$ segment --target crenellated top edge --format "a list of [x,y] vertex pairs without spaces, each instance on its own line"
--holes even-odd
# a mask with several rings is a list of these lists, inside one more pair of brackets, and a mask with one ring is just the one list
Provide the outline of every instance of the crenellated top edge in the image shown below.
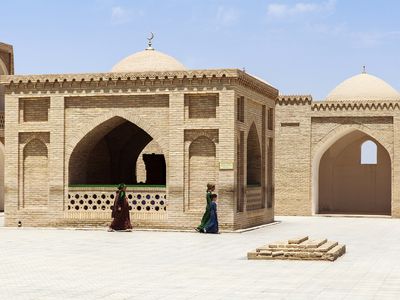
[[279,95],[278,98],[277,103],[280,104],[311,104],[313,100],[311,95]]
[[77,83],[94,82],[117,82],[129,81],[162,80],[173,80],[175,79],[191,81],[198,79],[235,79],[239,83],[265,94],[274,99],[278,96],[278,90],[262,81],[238,69],[209,69],[205,70],[194,70],[172,71],[148,72],[118,72],[96,73],[60,74],[23,75],[6,75],[0,77],[0,83],[11,89],[18,85],[33,85],[34,90],[36,85],[47,84],[61,84],[67,82]]
[[370,100],[336,101],[320,101],[312,103],[311,109],[315,111],[335,110],[339,109],[362,110],[369,109],[367,110],[376,109],[400,109],[400,101],[394,101],[390,99],[383,99],[381,100]]
[[15,83],[20,82],[24,83],[31,82],[52,82],[73,81],[71,80],[80,81],[119,80],[136,79],[157,79],[155,78],[163,79],[205,77],[209,78],[214,77],[238,77],[238,69],[214,69],[212,70],[199,70],[177,71],[147,72],[115,72],[93,73],[82,73],[60,74],[48,74],[26,75],[12,75],[4,76],[1,83],[5,84],[13,82]]

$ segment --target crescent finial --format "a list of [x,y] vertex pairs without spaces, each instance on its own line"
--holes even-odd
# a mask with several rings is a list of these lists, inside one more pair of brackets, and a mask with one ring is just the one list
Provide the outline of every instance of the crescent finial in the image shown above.
[[152,40],[154,37],[154,33],[152,32],[150,32],[150,37],[146,38],[148,39],[148,48],[147,46],[146,50],[154,50],[154,48],[152,46]]

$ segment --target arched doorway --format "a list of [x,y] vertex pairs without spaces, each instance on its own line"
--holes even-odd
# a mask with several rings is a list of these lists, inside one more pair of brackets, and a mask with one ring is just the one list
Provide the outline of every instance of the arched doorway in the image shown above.
[[254,123],[253,123],[249,131],[247,139],[247,186],[261,186],[261,169],[262,165],[261,158],[261,151],[259,139],[256,127]]
[[247,163],[246,176],[247,180],[246,191],[246,210],[248,211],[255,210],[263,208],[262,185],[262,163],[261,148],[260,144],[259,137],[255,124],[253,123],[250,128],[247,138]]
[[[114,185],[122,182],[133,185],[138,183],[137,176],[137,169],[136,165],[139,157],[143,150],[153,139],[147,132],[133,123],[121,117],[114,117],[99,125],[88,133],[78,142],[71,155],[69,162],[69,185],[76,185],[82,184],[89,185]],[[166,165],[164,155],[160,154],[152,155],[150,154],[145,157],[144,161],[148,179],[140,184],[151,184],[166,185]]]
[[386,149],[377,141],[366,133],[358,130],[354,130],[341,137],[331,144],[322,155],[319,161],[315,162],[319,165],[317,176],[317,181],[312,184],[318,184],[318,200],[316,213],[329,214],[360,214],[391,215],[391,161],[390,156]]

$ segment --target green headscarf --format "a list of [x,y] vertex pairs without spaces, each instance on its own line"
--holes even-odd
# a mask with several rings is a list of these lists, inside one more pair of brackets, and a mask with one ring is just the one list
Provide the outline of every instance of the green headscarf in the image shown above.
[[123,189],[127,186],[123,183],[122,183],[118,185],[119,195],[119,199],[118,199],[121,204],[125,198],[126,193],[125,192]]

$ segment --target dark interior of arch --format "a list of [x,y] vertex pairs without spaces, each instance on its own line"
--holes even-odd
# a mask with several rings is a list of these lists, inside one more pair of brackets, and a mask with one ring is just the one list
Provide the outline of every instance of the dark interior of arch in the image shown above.
[[[120,117],[115,117],[101,124],[84,137],[77,145],[72,154],[69,165],[69,184],[117,184],[122,182],[126,184],[137,184],[136,167],[136,163],[141,152],[152,139],[152,137],[142,129],[136,125]],[[145,184],[166,184],[166,167],[164,155],[150,155],[143,156],[147,173],[147,179]]]
[[[368,135],[360,131],[354,131],[341,138],[332,145],[322,156],[319,167],[319,213],[338,214],[366,214],[387,215],[391,215],[391,160],[388,152],[380,143]],[[377,164],[361,164],[361,145],[369,139],[377,145]]]
[[247,185],[261,185],[261,153],[260,144],[256,128],[253,122],[249,132],[247,142]]

